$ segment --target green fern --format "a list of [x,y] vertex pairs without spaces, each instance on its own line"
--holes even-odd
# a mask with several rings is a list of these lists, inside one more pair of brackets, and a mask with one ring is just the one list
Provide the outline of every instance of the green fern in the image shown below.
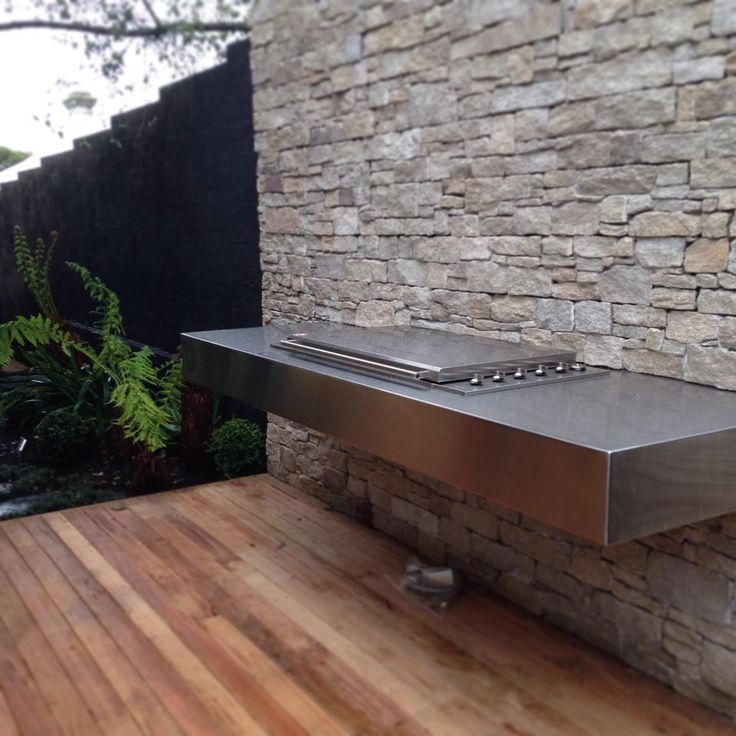
[[36,242],[35,248],[31,249],[26,237],[20,228],[16,226],[13,233],[16,265],[27,286],[43,315],[47,317],[58,317],[58,312],[51,292],[49,274],[58,239],[57,231],[52,231],[48,245],[39,237]]
[[125,436],[149,452],[156,452],[171,444],[180,430],[181,414],[182,366],[178,358],[158,368],[148,347],[134,351],[123,338],[124,330],[119,300],[114,291],[82,265],[71,262],[66,263],[80,278],[85,289],[95,305],[92,312],[99,335],[99,348],[76,337],[58,318],[48,282],[48,275],[56,241],[55,233],[47,248],[40,239],[34,251],[30,248],[23,233],[15,228],[16,258],[19,270],[43,313],[32,317],[19,317],[0,326],[0,366],[16,355],[34,369],[33,379],[24,390],[10,396],[13,407],[28,407],[36,422],[46,412],[65,407],[93,420],[101,437],[113,422],[111,407],[117,409],[115,422],[122,427]]
[[97,356],[91,347],[77,340],[54,319],[41,315],[35,315],[30,317],[21,316],[9,322],[0,325],[0,365],[5,365],[15,356],[18,349],[27,349],[53,345],[59,348],[65,356],[72,357],[76,351],[93,362],[97,363]]
[[116,293],[111,289],[99,278],[92,275],[87,268],[75,262],[67,261],[66,264],[69,268],[80,276],[84,287],[90,297],[98,306],[91,313],[98,318],[94,325],[98,329],[103,338],[110,336],[119,336],[124,334],[123,323],[119,299]]
[[142,445],[152,453],[167,446],[166,427],[169,418],[165,409],[155,399],[151,391],[160,385],[159,375],[154,365],[150,348],[144,347],[120,362],[118,367],[119,373],[117,384],[111,393],[110,402],[121,412],[117,422],[123,429],[126,437]]

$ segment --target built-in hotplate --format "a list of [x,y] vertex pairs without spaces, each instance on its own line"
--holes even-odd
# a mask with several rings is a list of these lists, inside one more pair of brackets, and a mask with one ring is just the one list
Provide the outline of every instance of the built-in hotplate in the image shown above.
[[607,371],[587,366],[577,360],[574,352],[562,349],[541,349],[504,341],[423,328],[395,326],[369,329],[345,325],[306,323],[300,331],[292,333],[273,345],[308,359],[427,388],[437,388],[463,394],[477,394],[606,375]]

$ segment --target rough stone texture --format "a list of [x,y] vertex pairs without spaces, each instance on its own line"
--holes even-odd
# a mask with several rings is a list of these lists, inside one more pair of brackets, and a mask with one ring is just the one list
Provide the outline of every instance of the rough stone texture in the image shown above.
[[[252,57],[260,176],[265,319],[320,319],[362,324],[414,324],[526,343],[570,345],[590,363],[736,389],[736,280],[733,215],[736,204],[736,19],[732,0],[529,0],[524,2],[437,0],[331,0],[310,4],[265,0],[256,7]],[[726,517],[609,549],[590,545],[487,502],[334,442],[312,431],[272,418],[268,444],[270,471],[406,542],[433,560],[453,563],[500,594],[718,709],[736,716],[736,629],[732,621],[736,575],[736,520]]]

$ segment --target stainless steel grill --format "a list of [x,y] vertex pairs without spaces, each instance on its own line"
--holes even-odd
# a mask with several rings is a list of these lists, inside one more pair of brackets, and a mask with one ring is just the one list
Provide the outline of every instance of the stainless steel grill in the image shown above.
[[590,368],[577,361],[575,352],[555,349],[542,350],[502,341],[411,327],[392,327],[367,329],[341,325],[307,325],[304,331],[293,332],[273,345],[314,361],[346,368],[359,372],[411,383],[424,388],[437,388],[466,395],[478,394],[606,375],[606,370]]
[[[574,379],[605,373],[592,368],[573,371],[575,355],[568,351],[527,349],[517,345],[416,328],[367,329],[307,323],[187,334],[183,338],[185,379],[316,430],[375,455],[601,544],[617,543],[736,511],[736,393],[623,371],[611,371],[600,382]],[[503,374],[503,387],[552,385],[533,391],[484,392],[500,390],[492,381],[497,370]],[[547,367],[547,376],[535,376],[540,365]],[[527,378],[514,378],[521,368]],[[565,373],[555,373],[560,362]],[[474,384],[477,373],[484,383]]]

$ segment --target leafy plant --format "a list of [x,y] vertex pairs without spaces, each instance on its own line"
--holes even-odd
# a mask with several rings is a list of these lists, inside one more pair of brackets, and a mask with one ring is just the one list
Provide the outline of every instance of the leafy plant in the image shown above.
[[73,409],[67,408],[55,410],[46,414],[41,420],[36,428],[36,448],[45,461],[52,465],[62,465],[71,463],[79,459],[89,447],[92,433],[92,423]]
[[260,460],[263,454],[264,438],[263,432],[254,422],[239,418],[234,418],[224,423],[213,432],[208,447],[210,453],[218,470],[228,479],[245,473]]
[[147,346],[135,351],[123,338],[123,321],[118,297],[107,285],[79,264],[68,262],[67,266],[78,275],[95,306],[91,313],[98,338],[94,343],[84,340],[57,316],[48,281],[49,262],[54,250],[40,245],[32,252],[21,232],[16,229],[16,255],[20,272],[43,313],[30,317],[20,316],[0,326],[0,366],[15,356],[33,369],[27,381],[6,394],[0,402],[0,414],[10,412],[24,413],[28,423],[35,427],[47,413],[61,409],[73,410],[84,420],[92,421],[101,439],[113,424],[118,424],[127,438],[147,452],[157,452],[174,441],[180,429],[181,365],[178,359],[160,366],[155,363],[152,351]]
[[23,466],[23,470],[16,475],[12,482],[10,492],[12,496],[20,496],[42,491],[47,489],[55,482],[55,475],[50,468],[31,466]]
[[58,317],[58,313],[52,296],[49,279],[50,267],[58,240],[58,235],[57,231],[52,231],[48,245],[39,237],[36,242],[35,248],[31,248],[22,230],[17,225],[13,232],[15,258],[17,266],[27,286],[43,315],[47,317]]

